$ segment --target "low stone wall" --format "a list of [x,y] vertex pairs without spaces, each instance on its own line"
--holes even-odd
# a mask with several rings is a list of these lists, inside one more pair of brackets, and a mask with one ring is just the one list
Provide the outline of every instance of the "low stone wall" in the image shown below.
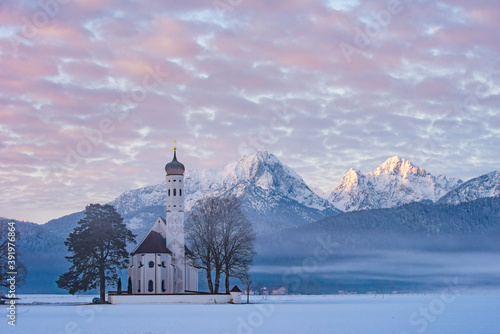
[[130,295],[126,294],[108,294],[108,301],[112,304],[133,304],[156,303],[183,303],[218,304],[223,304],[232,302],[232,298],[230,294],[158,294]]

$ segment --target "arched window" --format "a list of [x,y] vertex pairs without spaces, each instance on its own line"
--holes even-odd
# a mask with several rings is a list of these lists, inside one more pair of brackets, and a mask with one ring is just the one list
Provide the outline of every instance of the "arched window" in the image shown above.
[[162,261],[162,267],[165,268],[166,268],[166,262],[164,261]]
[[168,189],[168,196],[170,196],[170,189]]
[[149,292],[153,292],[153,281],[151,280],[149,280],[148,285],[148,290]]
[[182,189],[179,189],[179,196],[182,196]]
[[148,265],[150,267],[148,268],[153,268],[154,266],[154,262],[153,261],[149,261]]
[[161,288],[162,292],[165,292],[166,291],[165,284],[165,280],[162,280],[161,284]]
[[176,196],[176,190],[174,187],[173,192],[173,196]]
[[138,292],[142,291],[140,289],[141,285],[141,281],[139,279],[138,282]]

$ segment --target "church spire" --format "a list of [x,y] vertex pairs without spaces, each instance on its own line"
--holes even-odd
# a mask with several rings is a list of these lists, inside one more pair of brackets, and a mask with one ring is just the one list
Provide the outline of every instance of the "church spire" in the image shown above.
[[165,170],[168,176],[169,175],[183,175],[185,170],[185,169],[184,165],[177,160],[176,153],[176,141],[174,141],[174,153],[172,161],[165,166]]

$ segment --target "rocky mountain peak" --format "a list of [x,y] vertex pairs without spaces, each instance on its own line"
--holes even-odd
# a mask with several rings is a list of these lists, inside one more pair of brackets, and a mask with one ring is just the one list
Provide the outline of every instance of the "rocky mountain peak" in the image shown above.
[[373,172],[374,175],[389,174],[397,175],[398,174],[402,174],[403,176],[408,174],[425,176],[427,173],[425,170],[413,165],[411,161],[405,159],[398,156],[395,156],[388,159],[377,168]]
[[224,169],[224,173],[227,179],[232,181],[243,180],[247,180],[266,179],[261,182],[268,183],[277,176],[289,176],[303,182],[303,179],[297,173],[287,166],[281,163],[277,157],[265,150],[260,149],[255,154],[247,156],[242,156],[238,161],[228,164]]
[[342,189],[350,188],[354,186],[359,184],[359,179],[363,176],[361,172],[358,170],[351,168],[342,178],[339,185],[336,187],[334,191]]
[[365,174],[351,168],[343,177],[340,183],[331,193],[327,199],[339,209],[343,211],[352,211],[381,208],[390,208],[413,202],[428,200],[435,202],[444,195],[462,182],[462,180],[448,179],[444,176],[435,177],[424,170],[414,165],[410,161],[398,156],[394,156],[388,159],[372,172]]

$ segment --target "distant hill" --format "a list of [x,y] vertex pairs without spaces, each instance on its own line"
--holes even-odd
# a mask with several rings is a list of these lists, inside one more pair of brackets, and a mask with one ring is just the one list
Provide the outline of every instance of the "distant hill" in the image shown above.
[[445,280],[458,279],[464,289],[477,289],[500,288],[500,197],[480,199],[458,205],[413,203],[396,208],[358,211],[327,218],[307,225],[267,235],[260,239],[258,245],[259,254],[254,269],[254,279],[268,284],[290,286],[295,292],[308,293],[332,293],[340,290],[361,292],[372,291],[387,293],[394,291],[430,291],[443,289]]

